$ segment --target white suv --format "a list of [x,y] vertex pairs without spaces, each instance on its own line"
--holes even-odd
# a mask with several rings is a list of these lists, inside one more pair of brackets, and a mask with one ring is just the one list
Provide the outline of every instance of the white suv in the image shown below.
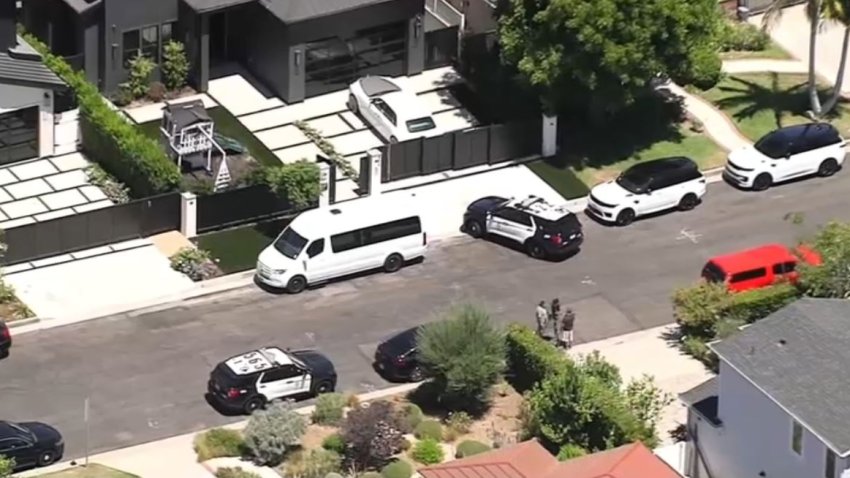
[[706,180],[694,161],[685,157],[669,157],[640,163],[629,168],[616,179],[595,186],[588,197],[587,212],[602,221],[620,226],[628,225],[638,217],[674,208],[689,210],[697,206],[706,191]]
[[740,187],[759,191],[767,189],[773,184],[815,174],[824,177],[833,175],[840,169],[845,157],[845,141],[834,127],[827,123],[810,123],[782,128],[769,133],[757,141],[754,145],[734,151],[729,155],[723,176],[729,182]]
[[349,86],[349,95],[348,106],[352,112],[360,114],[387,141],[391,143],[400,142],[420,137],[440,134],[430,113],[416,94],[403,90],[400,85],[389,78],[376,76],[367,76],[356,81]]

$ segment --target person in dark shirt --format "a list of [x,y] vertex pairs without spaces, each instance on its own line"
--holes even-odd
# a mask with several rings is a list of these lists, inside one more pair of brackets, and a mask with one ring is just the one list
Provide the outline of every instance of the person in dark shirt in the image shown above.
[[571,348],[573,344],[573,333],[575,321],[575,315],[571,308],[567,308],[561,320],[561,330],[560,341],[562,346],[567,349]]

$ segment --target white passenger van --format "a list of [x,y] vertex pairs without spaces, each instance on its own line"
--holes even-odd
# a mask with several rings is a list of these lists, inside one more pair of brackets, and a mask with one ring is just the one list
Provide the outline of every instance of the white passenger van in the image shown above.
[[297,216],[268,247],[261,252],[258,259],[256,277],[264,284],[296,293],[303,291],[308,285],[359,272],[380,268],[389,273],[396,272],[408,261],[425,256],[427,248],[427,235],[422,226],[421,218],[413,206],[406,201],[380,201],[365,199],[350,203],[306,211]]

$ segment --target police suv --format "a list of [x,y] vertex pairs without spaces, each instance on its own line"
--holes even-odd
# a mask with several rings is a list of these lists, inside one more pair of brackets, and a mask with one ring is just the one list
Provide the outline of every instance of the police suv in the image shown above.
[[302,350],[292,351],[274,347],[267,347],[232,357],[218,364],[211,373],[208,385],[208,393],[211,400],[216,404],[229,411],[239,411],[249,414],[274,400],[313,396],[334,391],[338,379],[334,366],[326,356],[314,350]]
[[555,206],[536,196],[531,195],[524,199],[511,199],[495,196],[490,196],[479,199],[469,205],[464,215],[463,227],[465,232],[473,237],[481,237],[487,234],[497,235],[514,241],[522,245],[530,257],[541,258],[569,254],[578,250],[583,241],[582,227],[576,216],[563,205]]

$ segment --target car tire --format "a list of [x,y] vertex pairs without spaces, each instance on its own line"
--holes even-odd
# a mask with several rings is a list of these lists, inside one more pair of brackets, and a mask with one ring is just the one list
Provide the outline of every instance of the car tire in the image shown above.
[[351,111],[355,114],[359,114],[359,108],[358,103],[354,95],[350,93],[348,101],[348,106]]
[[323,381],[318,383],[314,389],[313,393],[317,396],[323,394],[330,393],[334,392],[334,385],[329,381]]
[[484,229],[482,223],[474,219],[469,219],[464,225],[465,232],[469,235],[474,238],[481,238],[484,234]]
[[817,172],[818,176],[823,177],[828,177],[834,175],[839,169],[839,164],[834,158],[830,158],[823,161],[820,165]]
[[424,370],[420,367],[416,366],[411,371],[408,377],[410,382],[420,382],[425,379],[425,375]]
[[286,289],[288,293],[293,294],[298,294],[302,292],[306,289],[307,285],[307,281],[305,277],[300,275],[298,275],[291,278],[287,284]]
[[626,226],[632,223],[635,219],[636,215],[634,210],[630,208],[626,208],[619,212],[616,218],[616,225],[621,227]]
[[243,410],[245,414],[250,415],[257,410],[263,408],[265,405],[265,398],[258,396],[250,398],[244,405]]
[[681,211],[686,211],[694,209],[699,203],[699,199],[695,193],[689,193],[682,197],[678,205],[678,209]]
[[526,242],[526,251],[529,256],[535,259],[541,259],[545,257],[545,251],[539,242],[532,240]]
[[48,466],[52,464],[56,461],[56,453],[52,451],[48,450],[40,453],[37,460],[37,466],[42,467]]
[[386,273],[392,273],[396,272],[402,268],[404,264],[404,260],[402,256],[397,253],[393,253],[386,258],[384,264],[383,268]]
[[755,191],[763,191],[768,189],[772,184],[773,180],[770,174],[766,173],[762,173],[757,176],[753,182],[752,189]]

